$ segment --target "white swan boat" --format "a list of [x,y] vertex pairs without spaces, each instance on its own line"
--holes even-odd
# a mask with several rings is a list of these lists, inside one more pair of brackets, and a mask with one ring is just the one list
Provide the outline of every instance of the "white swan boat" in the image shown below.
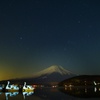
[[19,87],[16,85],[10,85],[10,81],[9,80],[6,86],[5,90],[11,92],[15,91],[19,91]]
[[35,90],[33,89],[35,88],[30,85],[26,85],[26,82],[24,82],[24,85],[22,89],[23,92],[29,92]]

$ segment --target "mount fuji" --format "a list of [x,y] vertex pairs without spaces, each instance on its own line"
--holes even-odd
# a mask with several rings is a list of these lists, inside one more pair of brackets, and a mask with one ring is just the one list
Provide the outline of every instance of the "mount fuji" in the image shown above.
[[74,76],[76,76],[76,75],[69,71],[65,69],[61,66],[56,65],[52,65],[54,66],[51,66],[39,72],[37,72],[37,73],[33,75],[34,76],[30,78],[32,79],[28,78],[28,79],[33,80],[34,83],[42,84],[46,84],[57,83],[63,80],[70,78]]
[[54,73],[58,74],[62,76],[67,75],[69,76],[73,74],[73,73],[65,69],[61,66],[55,65],[53,65],[49,67],[35,74],[34,73],[34,77],[44,76],[45,75],[50,75]]

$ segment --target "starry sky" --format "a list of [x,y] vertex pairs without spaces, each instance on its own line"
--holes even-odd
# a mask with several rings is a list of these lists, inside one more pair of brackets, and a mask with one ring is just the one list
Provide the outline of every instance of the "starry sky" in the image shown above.
[[27,76],[37,72],[48,67],[52,65],[60,65],[64,67],[66,69],[78,74],[100,74],[100,0],[1,0],[0,3],[0,80],[12,78],[15,78]]

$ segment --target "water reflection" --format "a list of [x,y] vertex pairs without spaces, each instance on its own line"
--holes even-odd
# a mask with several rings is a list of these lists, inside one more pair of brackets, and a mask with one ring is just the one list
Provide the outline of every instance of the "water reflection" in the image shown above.
[[20,92],[22,93],[18,92],[0,92],[0,100],[66,100],[67,97],[67,100],[91,100],[92,97],[92,100],[99,100],[100,98],[100,88],[98,87],[68,87],[66,88],[37,88],[33,91],[29,92]]
[[98,87],[67,87],[65,88],[60,88],[59,90],[64,93],[68,95],[71,95],[76,97],[85,98],[98,98],[96,97],[100,98],[100,88]]
[[33,94],[35,92],[31,91],[33,92],[24,92],[22,93],[25,100],[26,96],[29,96]]
[[6,100],[10,99],[8,98],[11,97],[18,95],[19,92],[5,92],[5,94]]
[[[3,98],[2,100],[4,100],[5,97],[5,100],[10,100],[11,97],[13,98],[15,97],[15,99],[14,100],[16,99],[17,100],[16,98],[18,94],[20,96],[20,99],[22,97],[25,100],[27,96],[30,96],[33,95],[34,92],[32,91],[31,92],[22,92],[22,93],[19,93],[19,92],[0,92],[0,94]],[[1,100],[1,99],[0,100]]]

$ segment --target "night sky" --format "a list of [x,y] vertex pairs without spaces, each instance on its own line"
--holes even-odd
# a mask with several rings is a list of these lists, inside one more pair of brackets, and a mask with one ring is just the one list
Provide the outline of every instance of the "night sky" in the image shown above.
[[100,74],[100,0],[0,0],[0,80],[5,79],[22,77],[26,76],[31,75],[52,65],[60,65],[64,67],[66,69],[78,74]]

